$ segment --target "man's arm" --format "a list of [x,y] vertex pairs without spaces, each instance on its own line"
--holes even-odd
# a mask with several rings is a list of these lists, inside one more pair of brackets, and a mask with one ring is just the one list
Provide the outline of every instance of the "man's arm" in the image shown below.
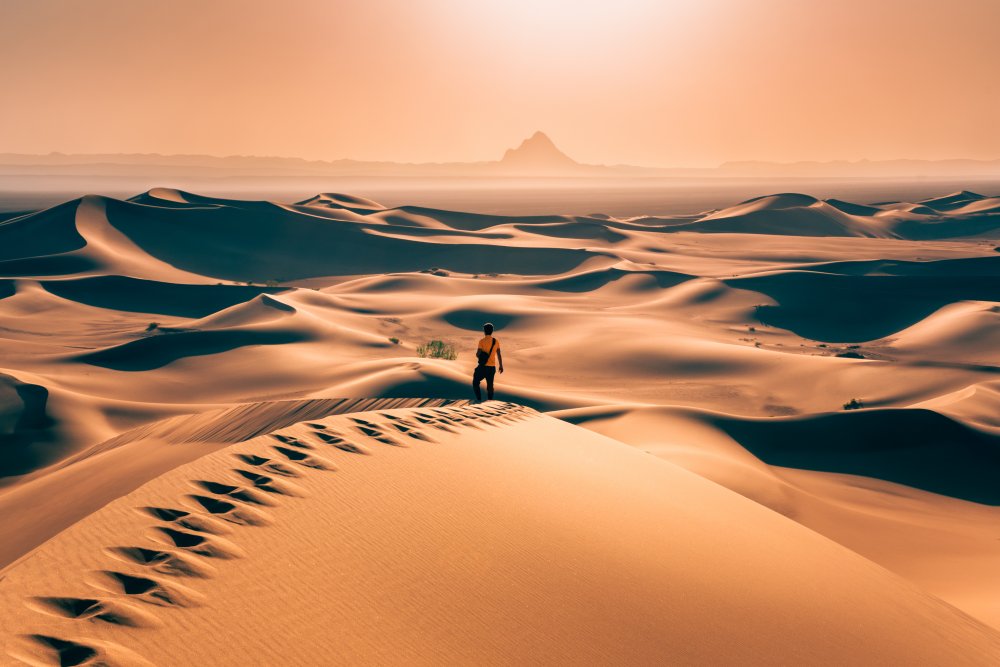
[[497,352],[497,357],[499,365],[499,372],[502,374],[504,371],[502,356],[501,350],[498,347]]

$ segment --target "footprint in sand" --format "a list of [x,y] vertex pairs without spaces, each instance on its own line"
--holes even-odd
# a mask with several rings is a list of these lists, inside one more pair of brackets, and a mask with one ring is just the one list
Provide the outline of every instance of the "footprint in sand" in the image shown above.
[[360,425],[356,428],[363,434],[379,442],[394,446],[405,447],[405,445],[395,440],[383,432],[379,426],[375,425],[368,426]]
[[218,537],[177,530],[167,527],[158,526],[153,528],[153,537],[162,543],[207,558],[232,559],[245,556],[245,552],[233,543]]
[[260,456],[249,454],[235,454],[235,457],[242,462],[277,475],[294,478],[300,477],[300,473],[285,464]]
[[206,598],[200,593],[177,584],[165,584],[155,579],[109,570],[95,572],[86,579],[87,583],[101,590],[127,596],[129,599],[160,607],[198,607]]
[[384,415],[391,420],[390,426],[399,432],[415,439],[432,442],[435,441],[419,429],[418,425],[409,420],[390,415]]
[[121,601],[90,598],[58,597],[34,597],[26,603],[28,607],[41,613],[78,620],[128,627],[157,627],[161,624],[155,616]]
[[151,549],[140,547],[112,547],[105,550],[113,557],[124,562],[140,565],[152,571],[167,575],[198,578],[208,578],[216,571],[211,565],[197,561],[189,555],[172,551]]
[[230,498],[243,503],[265,506],[274,506],[275,503],[248,489],[216,482],[203,480],[194,480],[193,484],[202,488],[213,494]]
[[390,421],[394,427],[401,431],[404,428],[416,428],[416,425],[409,419],[385,413],[379,413],[384,417]]
[[362,419],[353,418],[350,420],[356,423],[356,428],[363,431],[366,429],[372,431],[377,431],[381,428],[379,425]]
[[325,428],[321,429],[315,429],[316,432],[313,435],[322,439],[331,438],[343,438],[344,434],[336,430],[329,428]]
[[389,425],[402,433],[407,433],[413,429],[413,427],[400,422],[396,422]]
[[346,452],[357,454],[371,454],[371,452],[362,446],[350,442],[339,436],[336,436],[325,433],[316,433],[316,437],[325,443]]
[[304,452],[275,445],[273,449],[290,461],[306,467],[319,470],[332,471],[337,469],[330,464],[316,456],[310,455]]
[[304,442],[295,437],[278,434],[270,434],[270,437],[283,443],[288,445],[302,449],[313,449],[312,445]]
[[194,494],[186,497],[204,510],[221,519],[237,525],[258,526],[270,525],[273,521],[268,513],[262,510],[216,498]]
[[282,495],[294,497],[305,497],[307,494],[302,488],[290,482],[276,479],[272,477],[251,471],[237,468],[232,471],[252,483],[256,489],[269,493],[277,495]]
[[426,423],[439,430],[442,430],[451,433],[458,433],[459,431],[453,425],[451,418],[447,414],[430,417]]
[[19,644],[10,650],[10,655],[31,665],[62,667],[153,667],[151,663],[128,649],[113,643],[99,640],[74,640],[39,634],[32,634],[19,637]]
[[454,413],[451,419],[452,423],[475,429],[482,430],[482,426],[480,424],[480,418],[467,410],[461,410]]
[[142,507],[138,510],[161,521],[173,524],[194,531],[215,534],[226,534],[231,532],[231,528],[221,522],[205,516],[200,516],[184,510],[159,507]]

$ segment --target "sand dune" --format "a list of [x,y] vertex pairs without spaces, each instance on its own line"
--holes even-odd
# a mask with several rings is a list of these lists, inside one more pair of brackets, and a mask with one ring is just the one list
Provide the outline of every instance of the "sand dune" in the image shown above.
[[942,359],[951,357],[968,358],[970,354],[981,353],[980,361],[985,364],[991,363],[994,358],[989,351],[1000,349],[1000,309],[993,302],[975,301],[960,301],[949,304],[912,326],[895,334],[893,344],[896,349],[909,350],[926,354],[931,353],[937,358]]
[[274,293],[282,290],[274,288],[227,285],[186,284],[146,280],[117,276],[97,276],[88,278],[42,281],[41,286],[47,291],[61,298],[91,306],[112,310],[183,317],[205,317],[218,311],[245,303],[261,294]]
[[350,195],[335,193],[324,193],[298,203],[300,205],[313,207],[342,208],[360,213],[366,213],[384,209],[385,207],[371,200],[360,197]]
[[939,273],[913,276],[870,276],[840,275],[823,271],[788,271],[737,278],[726,281],[728,285],[765,295],[773,301],[758,308],[759,317],[764,323],[794,331],[805,337],[830,342],[857,342],[884,338],[916,324],[943,306],[963,300],[990,300],[998,297],[1000,261],[993,261],[991,277],[967,272],[964,267],[942,267]]
[[[382,399],[322,399],[245,404],[232,408],[209,410],[193,415],[181,415],[141,426],[80,449],[49,469],[46,474],[29,476],[8,493],[0,496],[0,507],[10,519],[0,529],[0,567],[6,566],[74,522],[169,470],[231,443],[241,442],[289,425],[338,413],[412,406],[436,407],[456,403],[448,400],[386,398]],[[43,512],[46,520],[39,523],[35,512]]]
[[[830,415],[792,420],[739,420],[717,413],[681,408],[607,406],[551,413],[563,419],[620,440],[709,479],[825,535],[997,627],[1000,623],[1000,600],[982,585],[992,577],[1000,551],[995,535],[1000,508],[937,495],[886,480],[902,475],[919,483],[920,476],[940,488],[949,483],[968,491],[961,483],[967,474],[979,480],[980,500],[989,500],[993,485],[974,467],[995,471],[996,433],[991,439],[932,412],[903,410],[891,415],[879,410],[867,415]],[[856,474],[830,474],[832,468]],[[906,419],[916,413],[918,420]]]
[[[831,541],[692,474],[531,411],[487,403],[483,408],[407,409],[326,418],[285,428],[182,465],[73,525],[10,569],[0,584],[0,604],[15,611],[5,628],[11,656],[46,664],[82,654],[112,664],[185,662],[329,664],[329,660],[418,663],[603,662],[770,663],[787,659],[825,664],[864,661],[987,664],[1000,648],[1000,635]],[[224,633],[239,626],[242,640],[235,644]],[[268,614],[246,614],[246,604],[268,609]]]
[[[670,231],[695,231],[705,233],[742,233],[801,236],[829,236],[897,238],[920,240],[964,237],[996,233],[1000,223],[1000,199],[963,191],[955,194],[914,203],[895,202],[867,205],[832,199],[824,201],[808,195],[791,193],[758,197],[734,206],[711,212],[696,219],[670,225]],[[670,219],[644,218],[646,223],[655,221],[670,224]]]
[[[964,192],[917,202],[855,203],[800,194],[770,195],[708,213],[663,217],[477,215],[415,206],[389,207],[352,195],[328,193],[293,203],[228,200],[160,187],[127,200],[90,196],[0,221],[0,514],[0,604],[4,656],[30,664],[240,664],[396,663],[901,664],[995,664],[1000,654],[996,475],[1000,473],[999,198]],[[507,369],[498,382],[499,402],[467,407],[473,351],[483,321],[496,323]],[[417,350],[433,339],[454,345],[458,359],[420,357]],[[270,614],[247,617],[250,602]]]

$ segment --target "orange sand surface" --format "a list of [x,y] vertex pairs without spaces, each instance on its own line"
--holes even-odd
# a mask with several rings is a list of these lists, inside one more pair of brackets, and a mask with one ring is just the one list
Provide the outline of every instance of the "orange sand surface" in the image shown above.
[[[391,208],[349,195],[324,194],[296,204],[226,200],[160,188],[125,201],[94,195],[0,221],[0,664],[69,665],[580,664],[829,664],[995,665],[1000,658],[1000,223],[1000,199],[964,192],[919,202],[858,204],[791,193],[761,197],[723,209],[676,217],[490,216],[409,206]],[[475,346],[485,320],[496,324],[507,371],[498,377],[497,401],[468,405]],[[433,339],[454,345],[458,359],[421,357],[417,349]]]

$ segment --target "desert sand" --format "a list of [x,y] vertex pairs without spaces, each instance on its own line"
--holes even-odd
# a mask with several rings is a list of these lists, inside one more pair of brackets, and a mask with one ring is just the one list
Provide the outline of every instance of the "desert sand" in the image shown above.
[[[326,193],[295,203],[222,199],[162,188],[124,200],[92,195],[0,222],[0,663],[42,665],[629,664],[995,665],[1000,659],[1000,259],[1000,199],[964,191],[923,201],[857,203],[793,193],[764,196],[721,209],[674,216],[551,215],[507,217],[407,206],[389,208],[363,197]],[[484,320],[496,324],[506,363],[495,402],[469,405],[473,351]],[[417,348],[433,339],[454,344],[458,359],[421,358]]]

